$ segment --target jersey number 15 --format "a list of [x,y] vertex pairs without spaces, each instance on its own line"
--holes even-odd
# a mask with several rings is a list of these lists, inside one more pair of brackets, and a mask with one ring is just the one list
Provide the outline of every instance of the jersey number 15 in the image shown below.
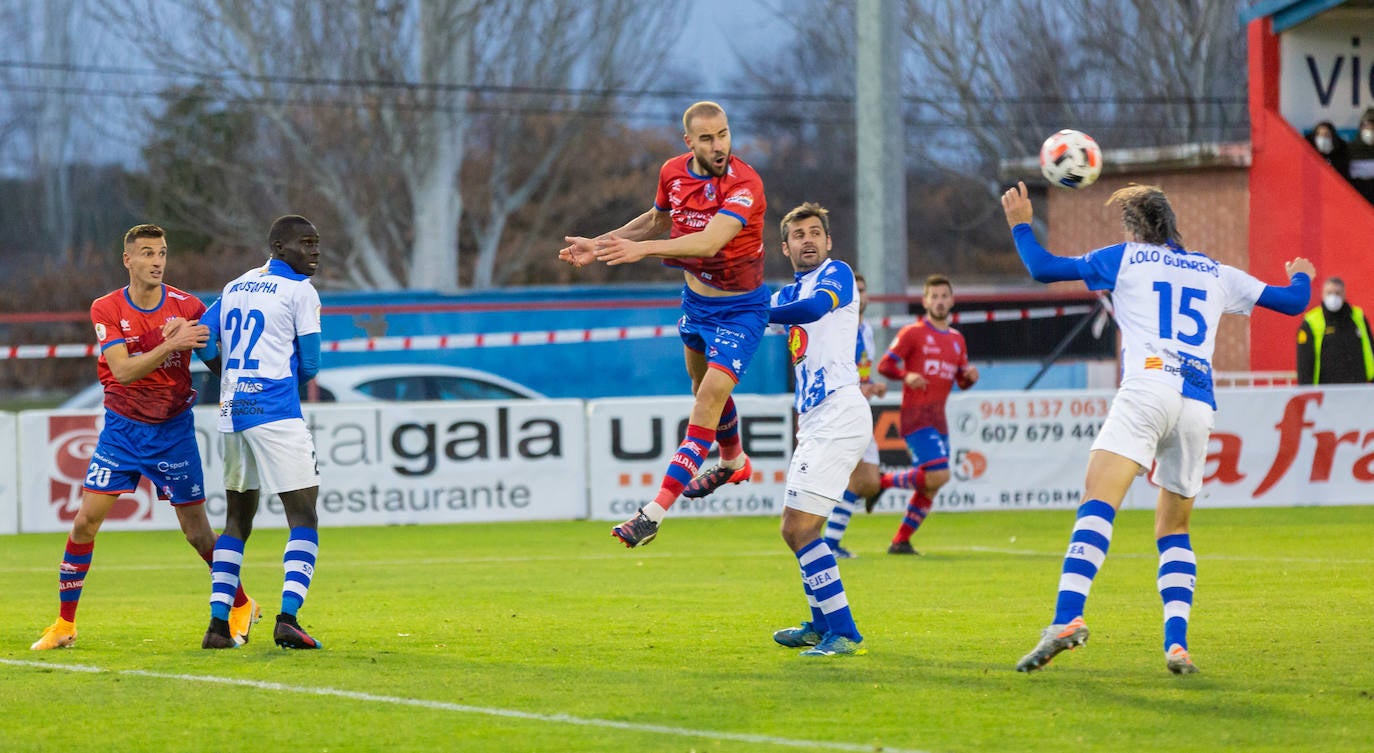
[[[1207,334],[1207,322],[1201,313],[1193,307],[1194,301],[1206,301],[1206,290],[1188,287],[1181,287],[1176,310],[1172,284],[1167,282],[1159,281],[1153,284],[1153,290],[1159,294],[1159,336],[1163,339],[1175,339],[1187,345],[1198,346],[1205,341]],[[1173,326],[1173,317],[1175,309],[1180,316],[1193,320],[1196,326],[1195,331],[1190,334],[1185,334],[1181,331],[1175,332]]]

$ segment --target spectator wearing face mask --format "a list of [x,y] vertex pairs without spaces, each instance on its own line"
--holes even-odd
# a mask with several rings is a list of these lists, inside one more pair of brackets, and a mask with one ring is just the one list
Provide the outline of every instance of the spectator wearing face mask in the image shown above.
[[1321,304],[1306,313],[1297,333],[1297,375],[1299,384],[1338,384],[1365,383],[1374,380],[1374,354],[1371,350],[1370,327],[1362,308],[1350,305],[1345,298],[1345,284],[1340,278],[1333,277],[1326,280],[1323,286]]
[[1309,141],[1326,162],[1343,177],[1349,179],[1350,175],[1350,156],[1347,144],[1338,134],[1333,124],[1329,121],[1322,121],[1316,125],[1308,137]]
[[1349,143],[1349,175],[1351,183],[1367,200],[1374,204],[1374,106],[1365,110],[1359,125],[1358,137]]

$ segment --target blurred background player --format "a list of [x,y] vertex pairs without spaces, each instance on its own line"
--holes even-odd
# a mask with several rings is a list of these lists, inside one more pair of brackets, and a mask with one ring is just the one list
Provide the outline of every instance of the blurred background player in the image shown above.
[[795,374],[795,408],[798,416],[797,443],[788,471],[781,530],[784,540],[797,558],[812,618],[799,626],[775,631],[773,640],[786,647],[809,647],[802,656],[857,655],[867,653],[850,611],[835,557],[821,535],[829,514],[841,497],[853,469],[873,435],[871,412],[860,389],[853,349],[860,317],[852,270],[843,262],[827,258],[832,245],[827,211],[815,203],[804,203],[788,213],[781,222],[782,248],[794,267],[796,281],[772,295],[769,323],[788,325],[788,342]]
[[225,531],[215,542],[211,600],[211,620],[201,647],[215,649],[235,647],[228,634],[229,598],[238,584],[245,546],[258,507],[260,490],[278,493],[290,531],[283,556],[284,578],[280,612],[275,619],[274,642],[285,649],[318,649],[322,645],[303,630],[296,619],[312,582],[318,551],[317,500],[319,481],[313,438],[303,417],[298,388],[318,372],[321,340],[320,299],[310,280],[320,265],[320,234],[305,217],[289,215],[276,219],[269,230],[269,262],[230,282],[204,318],[210,329],[210,341],[200,355],[222,377],[219,428],[223,435],[227,510]]
[[[829,516],[825,533],[826,541],[837,559],[855,558],[854,554],[840,545],[859,500],[865,500],[866,511],[871,512],[881,492],[880,480],[879,451],[876,437],[873,437],[859,462],[853,470],[847,488]],[[855,357],[861,391],[866,399],[885,396],[887,389],[886,382],[872,380],[873,358],[876,354],[873,326],[863,318],[868,304],[866,281],[862,275],[854,273],[855,285],[859,303],[859,321]]]
[[912,470],[881,475],[881,489],[897,488],[914,490],[903,519],[888,549],[889,554],[918,555],[909,541],[932,510],[934,497],[950,478],[948,427],[945,409],[953,384],[967,390],[977,383],[978,369],[970,364],[963,334],[949,325],[954,301],[951,282],[944,276],[932,275],[925,282],[923,292],[924,316],[900,330],[879,363],[878,370],[883,376],[903,383],[900,430],[912,455]]
[[[135,491],[141,475],[149,480],[160,499],[170,499],[187,540],[208,564],[211,560],[216,536],[205,514],[203,472],[191,408],[197,397],[190,378],[190,351],[205,344],[209,330],[199,322],[206,308],[197,298],[163,282],[169,252],[163,229],[146,223],[127,230],[123,242],[123,263],[129,272],[129,285],[93,301],[90,314],[100,349],[96,370],[104,391],[105,418],[83,485],[82,504],[73,523],[59,572],[59,617],[30,648],[40,650],[71,646],[77,637],[74,621],[99,528],[120,496]],[[234,588],[227,632],[232,640],[244,641],[260,610],[239,588]]]
[[1313,265],[1301,256],[1285,265],[1291,281],[1286,287],[1269,286],[1244,272],[1183,248],[1174,211],[1162,189],[1137,184],[1114,192],[1107,203],[1121,206],[1126,241],[1076,257],[1053,256],[1038,243],[1032,230],[1033,210],[1023,182],[1003,194],[1002,203],[1018,252],[1032,277],[1042,283],[1081,279],[1093,290],[1111,290],[1121,338],[1122,381],[1090,452],[1083,496],[1062,568],[1054,615],[1036,647],[1016,664],[1017,671],[1029,672],[1045,666],[1057,653],[1085,644],[1090,633],[1082,617],[1090,587],[1108,552],[1115,515],[1135,477],[1153,467],[1150,480],[1159,487],[1154,527],[1159,557],[1157,585],[1163,604],[1166,669],[1178,675],[1198,672],[1188,652],[1187,634],[1197,570],[1188,525],[1195,497],[1201,489],[1215,406],[1211,367],[1217,327],[1223,313],[1247,314],[1257,305],[1291,315],[1301,314],[1309,299]]
[[[665,161],[660,171],[656,200],[650,209],[621,227],[595,238],[568,236],[558,258],[580,267],[595,260],[611,265],[632,263],[648,257],[661,258],[665,265],[685,270],[679,330],[695,398],[685,438],[673,456],[655,499],[638,510],[633,517],[612,529],[612,534],[630,548],[651,542],[667,512],[680,495],[703,497],[725,483],[739,483],[752,477],[752,465],[741,447],[737,414],[731,394],[757,350],[767,324],[769,296],[762,282],[764,260],[762,228],[766,207],[763,184],[755,170],[731,153],[731,136],[725,112],[714,102],[697,102],[683,114],[684,141],[690,152]],[[721,463],[697,474],[713,443],[719,443]],[[652,240],[668,232],[669,239]]]

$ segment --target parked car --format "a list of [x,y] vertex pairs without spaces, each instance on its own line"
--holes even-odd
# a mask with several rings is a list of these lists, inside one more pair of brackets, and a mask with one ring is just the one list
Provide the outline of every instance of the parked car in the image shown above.
[[[313,381],[302,387],[302,399],[315,402],[361,402],[384,401],[540,399],[543,395],[521,384],[489,372],[471,368],[428,364],[387,364],[322,369]],[[219,380],[199,360],[193,359],[191,370],[192,382],[198,392],[197,405],[213,405],[219,402]],[[98,410],[103,404],[103,386],[97,381],[77,393],[58,407],[67,410]]]

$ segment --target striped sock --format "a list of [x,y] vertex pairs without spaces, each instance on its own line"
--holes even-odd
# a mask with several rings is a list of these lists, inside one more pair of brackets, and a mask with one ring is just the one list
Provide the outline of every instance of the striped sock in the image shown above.
[[665,511],[673,505],[684,488],[696,475],[716,436],[715,430],[692,424],[688,426],[687,434],[678,450],[673,456],[661,483],[661,487],[655,498],[654,502]]
[[1193,598],[1197,571],[1195,554],[1191,546],[1190,537],[1187,533],[1164,536],[1156,540],[1159,553],[1158,588],[1163,602],[1164,614],[1164,647],[1167,652],[1175,644],[1187,649],[1187,631]]
[[805,593],[811,613],[811,621],[812,627],[815,631],[823,636],[828,630],[828,623],[825,615],[820,606],[820,604],[806,579],[805,570],[800,572]]
[[[233,607],[239,607],[246,603],[248,599],[240,581],[233,599]],[[214,547],[206,551],[198,551],[198,553],[207,564],[211,566],[211,571],[213,575],[213,567]]]
[[1093,579],[1098,572],[1106,556],[1111,539],[1115,510],[1112,506],[1102,501],[1094,499],[1082,504],[1078,510],[1076,522],[1064,560],[1057,599],[1053,624],[1065,624],[1082,615]]
[[61,618],[70,622],[74,622],[86,575],[92,562],[94,541],[84,544],[76,544],[68,537],[59,571],[59,612]]
[[318,550],[318,533],[316,529],[305,527],[296,527],[291,529],[283,557],[285,575],[283,587],[281,613],[295,616],[305,600],[312,581]]
[[838,546],[845,533],[859,501],[858,495],[853,491],[846,489],[829,516],[824,536],[826,544],[833,550]]
[[222,534],[216,540],[211,563],[212,589],[210,603],[212,617],[224,620],[228,620],[231,604],[235,603],[236,594],[241,592],[240,581],[240,574],[244,551],[244,542],[234,537]]
[[933,505],[933,501],[924,495],[923,491],[917,490],[911,497],[904,517],[897,533],[893,539],[893,543],[901,543],[908,542],[927,517]]
[[810,590],[824,619],[828,633],[836,633],[860,642],[862,638],[855,625],[840,577],[838,565],[830,549],[822,539],[817,539],[796,553],[802,572],[803,583]]
[[715,441],[719,444],[720,456],[723,461],[730,461],[742,454],[742,446],[739,434],[739,424],[737,411],[732,397],[728,397],[724,405],[716,432]]
[[924,487],[926,473],[924,468],[918,467],[905,471],[884,473],[881,477],[881,488],[885,490],[891,488],[919,490]]

